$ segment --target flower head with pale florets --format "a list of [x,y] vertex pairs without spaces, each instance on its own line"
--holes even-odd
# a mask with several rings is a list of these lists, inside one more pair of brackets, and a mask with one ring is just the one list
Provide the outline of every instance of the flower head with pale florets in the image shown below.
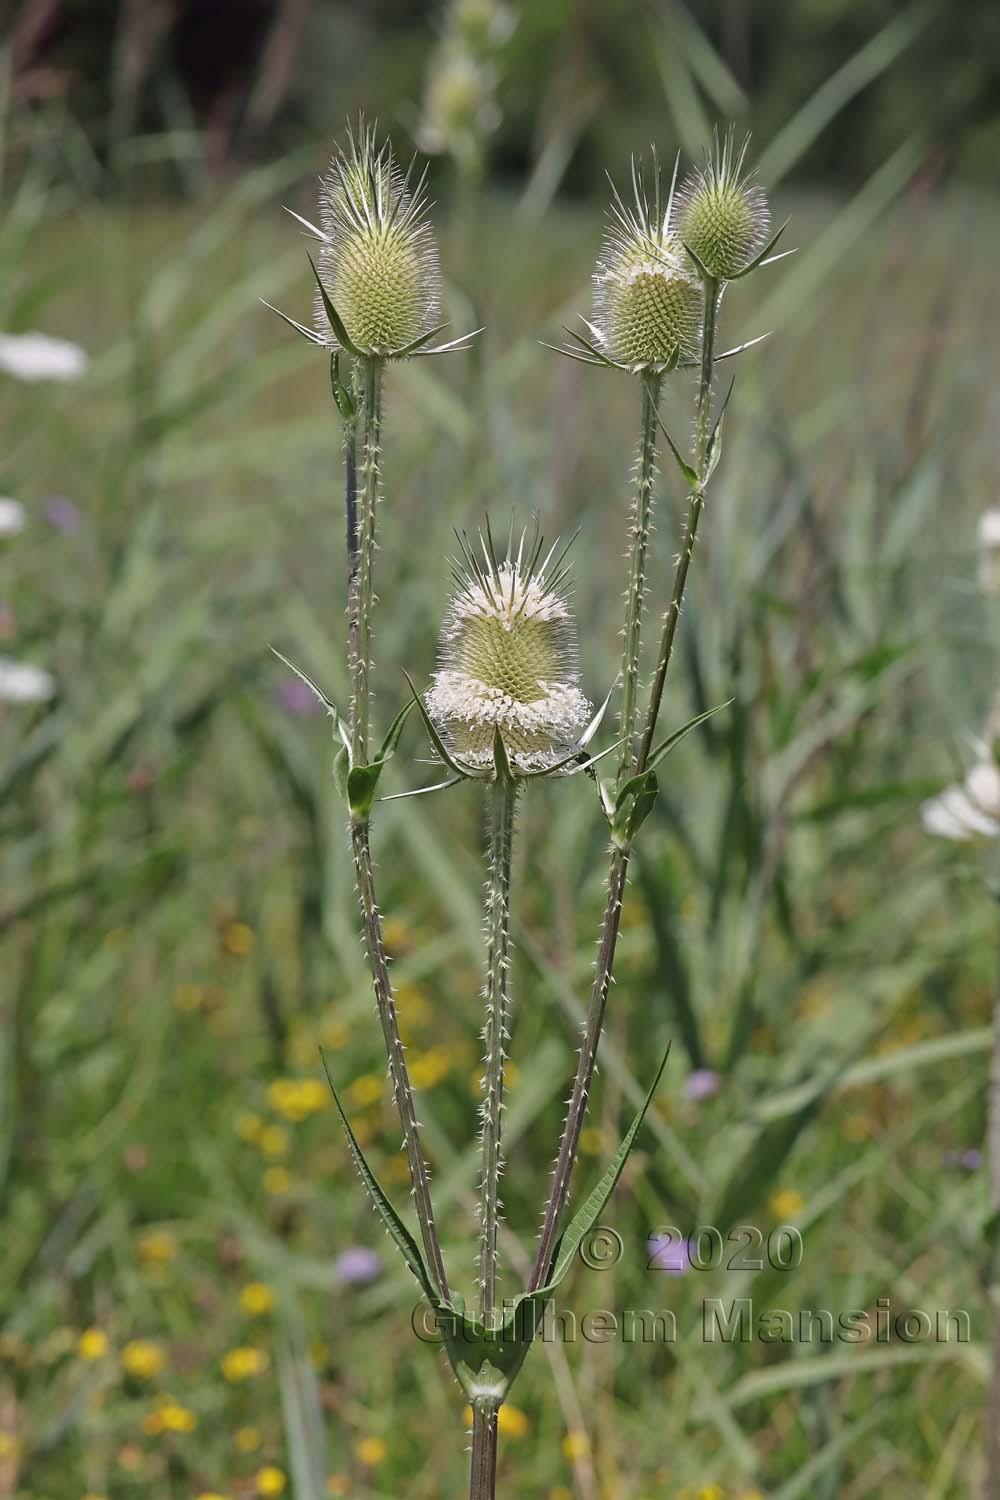
[[678,192],[676,202],[676,227],[679,238],[708,275],[720,281],[741,276],[751,269],[765,245],[770,227],[770,213],[766,196],[745,166],[750,142],[749,134],[738,148],[733,131],[729,129],[720,143],[718,138],[704,165],[687,175]]
[[[422,178],[413,187],[396,163],[388,143],[378,147],[374,129],[361,124],[356,135],[350,131],[346,148],[335,154],[320,187],[319,212],[321,236],[317,267],[319,281],[352,344],[364,352],[381,357],[398,357],[411,351],[435,332],[440,319],[441,295],[439,259]],[[315,322],[318,335],[336,348],[338,342],[321,291],[317,296]]]
[[456,587],[441,635],[439,665],[426,698],[427,712],[454,761],[482,773],[494,766],[495,740],[498,735],[513,774],[537,774],[565,765],[583,741],[591,708],[578,685],[578,661],[575,631],[567,595],[564,553],[556,557],[554,547],[544,558],[541,537],[509,546],[505,557],[498,559],[489,532],[482,540],[482,558],[467,544],[463,544],[463,560],[456,568]]
[[691,270],[683,248],[672,227],[673,185],[663,204],[659,170],[655,163],[650,193],[637,166],[633,165],[634,207],[628,207],[614,188],[608,226],[594,277],[594,321],[592,327],[601,353],[617,364],[636,369],[662,370],[671,368],[681,358],[692,358],[698,347],[701,313],[701,287]]

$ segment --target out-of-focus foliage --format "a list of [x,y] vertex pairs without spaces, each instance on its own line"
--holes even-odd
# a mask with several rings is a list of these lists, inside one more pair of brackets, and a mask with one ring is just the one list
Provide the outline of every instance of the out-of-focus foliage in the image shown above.
[[19,0],[10,35],[14,94],[18,102],[64,100],[100,154],[112,153],[131,132],[199,126],[207,132],[211,158],[218,166],[233,155],[275,155],[303,126],[330,133],[346,106],[370,108],[387,120],[405,117],[416,127],[416,102],[423,97],[425,136],[468,128],[450,120],[460,97],[496,135],[497,157],[509,173],[531,160],[543,134],[556,127],[571,134],[577,159],[570,181],[585,189],[598,162],[618,158],[646,136],[667,95],[694,118],[745,117],[766,139],[775,135],[817,91],[836,89],[838,76],[856,94],[835,135],[814,142],[796,169],[805,178],[856,184],[872,171],[899,135],[918,122],[927,144],[967,177],[991,179],[1000,142],[995,101],[1000,84],[1000,11],[987,0],[914,0],[780,0],[763,6],[736,0],[538,0],[508,7],[516,26],[503,47],[502,119],[496,112],[492,65],[455,46],[455,28],[444,0],[436,14],[443,41],[439,68],[424,94],[427,34],[434,7],[400,0],[376,0],[365,6],[330,0]]

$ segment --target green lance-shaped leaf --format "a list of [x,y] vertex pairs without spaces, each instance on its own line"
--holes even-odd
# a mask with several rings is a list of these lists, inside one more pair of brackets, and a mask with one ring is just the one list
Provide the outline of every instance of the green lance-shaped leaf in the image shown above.
[[345,749],[350,750],[350,737],[348,727],[336,707],[312,678],[294,664],[272,645],[271,650],[274,655],[309,688],[317,700],[324,708],[333,721],[334,727]]
[[441,1299],[431,1281],[418,1247],[371,1171],[355,1137],[335,1089],[325,1055],[321,1049],[320,1054],[324,1070],[341,1124],[344,1130],[352,1157],[361,1179],[384,1226],[432,1307],[438,1309],[442,1307]]
[[651,752],[646,764],[647,769],[654,769],[691,731],[716,714],[732,704],[732,698],[697,715],[671,734]]
[[554,1265],[547,1283],[530,1295],[537,1297],[553,1293],[570,1269],[582,1241],[601,1215],[616,1187],[665,1069],[670,1053],[669,1043],[644,1099],[607,1169],[572,1219],[564,1235],[554,1258]]
[[684,459],[658,413],[656,413],[657,424],[668,445],[678,467],[689,488],[693,490],[699,486],[699,478],[695,469]]
[[356,406],[350,391],[343,381],[340,374],[340,355],[338,350],[331,354],[330,376],[332,396],[342,419],[346,423],[352,423],[357,414]]
[[658,783],[654,770],[645,770],[625,783],[618,794],[611,822],[612,841],[618,849],[627,849],[654,806],[658,793]]
[[404,671],[404,676],[410,688],[412,696],[434,750],[449,770],[462,779],[474,779],[477,775],[482,780],[482,772],[477,773],[462,765],[451,756],[427,711],[422,699],[409,675]]
[[310,255],[309,259],[327,319],[340,346],[357,357],[363,357],[370,352],[359,347],[351,339],[340,317],[330,299],[314,261]]
[[504,1399],[523,1363],[540,1326],[546,1304],[571,1267],[583,1239],[602,1214],[619,1179],[663,1073],[670,1052],[668,1047],[646,1096],[610,1164],[572,1220],[556,1248],[548,1282],[535,1291],[515,1298],[501,1327],[490,1330],[459,1307],[439,1309],[438,1324],[448,1356],[460,1385],[470,1399],[487,1388],[498,1399]]
[[398,745],[405,722],[413,706],[412,700],[406,703],[393,720],[373,761],[369,764],[356,766],[349,770],[346,780],[346,798],[352,818],[363,822],[369,817],[380,777],[385,764],[393,755]]

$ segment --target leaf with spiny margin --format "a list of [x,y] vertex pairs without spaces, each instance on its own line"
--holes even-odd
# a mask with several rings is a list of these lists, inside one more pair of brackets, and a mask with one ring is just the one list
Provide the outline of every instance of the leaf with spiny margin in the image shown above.
[[612,841],[617,849],[626,850],[652,810],[658,793],[658,782],[654,771],[646,769],[630,779],[622,786],[616,797],[614,813],[611,821]]
[[270,651],[296,676],[306,685],[334,721],[334,726],[345,749],[350,753],[350,738],[347,726],[336,707],[315,682],[276,648],[272,646]]
[[349,335],[343,322],[332,303],[313,260],[310,255],[309,260],[328,321],[339,344],[349,352],[357,357],[366,357],[369,352],[355,344]]
[[707,449],[704,482],[711,478],[721,456],[723,423],[725,413],[731,397],[735,382],[735,376],[731,381],[711,433]]
[[277,315],[289,326],[314,345],[320,347],[324,347],[324,341],[312,330],[306,327],[264,299],[260,299],[262,304]]
[[429,738],[435,751],[446,766],[456,775],[464,779],[473,779],[473,773],[452,758],[443,741],[410,677],[404,670],[405,677]]
[[570,1269],[584,1238],[603,1212],[619,1180],[665,1069],[672,1048],[668,1045],[659,1066],[641,1105],[606,1170],[572,1219],[553,1255],[553,1261],[546,1282],[536,1290],[516,1298],[512,1306],[511,1318],[525,1301],[546,1299],[558,1288]]
[[689,487],[693,490],[698,488],[699,478],[695,469],[684,460],[662,420],[657,412],[656,419],[659,427],[668,444],[676,463]]
[[735,699],[731,698],[693,717],[680,728],[667,737],[662,743],[651,752],[646,764],[646,769],[654,769],[691,731],[710,718],[732,704]]
[[420,1285],[431,1306],[436,1309],[443,1306],[440,1295],[432,1283],[417,1245],[382,1189],[368,1165],[354,1134],[335,1088],[324,1052],[320,1049],[321,1060],[340,1121],[346,1135],[350,1152],[356,1168],[378,1214],[407,1266]]
[[790,221],[786,219],[779,227],[756,257],[742,270],[730,278],[731,280],[740,279],[748,275],[767,261],[787,228]]
[[340,356],[339,351],[334,351],[331,356],[331,393],[343,421],[348,424],[353,422],[357,414],[355,404],[350,392],[344,384],[340,376],[339,363]]

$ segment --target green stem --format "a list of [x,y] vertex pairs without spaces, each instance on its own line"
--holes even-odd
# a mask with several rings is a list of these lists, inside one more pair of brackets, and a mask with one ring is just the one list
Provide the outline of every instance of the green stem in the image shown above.
[[641,415],[639,449],[636,461],[636,477],[631,516],[631,541],[622,660],[622,689],[620,719],[619,785],[631,774],[637,713],[642,619],[646,588],[646,561],[650,531],[656,458],[657,415],[661,382],[661,376],[646,373],[641,380]]
[[485,1093],[481,1109],[481,1183],[479,1272],[481,1321],[491,1327],[496,1309],[497,1244],[499,1221],[499,1180],[502,1169],[501,1141],[506,1043],[508,1039],[511,893],[514,821],[517,791],[513,780],[500,775],[491,788],[489,863],[486,886],[485,919],[487,938],[486,977],[484,989],[485,1017],[483,1032],[485,1079]]
[[[675,570],[671,601],[664,619],[661,640],[640,747],[633,763],[634,699],[640,637],[645,550],[641,523],[644,504],[647,537],[655,459],[655,432],[659,387],[647,376],[643,383],[642,429],[633,525],[633,553],[626,613],[623,677],[622,733],[627,736],[621,752],[619,782],[632,771],[641,771],[649,755],[671,656],[704,496],[701,480],[690,495],[684,539]],[[578,1066],[552,1178],[539,1243],[529,1285],[532,1291],[543,1285],[549,1271],[569,1193],[569,1185],[587,1109],[614,966],[630,853],[629,848],[612,848],[605,907],[588,1012],[583,1031]],[[695,469],[700,477],[704,472],[710,436],[712,374],[720,285],[714,280],[705,284],[702,349],[696,414]],[[630,674],[634,684],[628,697]]]
[[437,1234],[429,1185],[429,1174],[421,1146],[412,1085],[408,1073],[389,972],[388,961],[376,899],[368,822],[356,821],[351,824],[351,838],[367,953],[372,976],[377,1008],[387,1053],[390,1079],[401,1126],[419,1227],[431,1274],[446,1301],[450,1299],[440,1246]]
[[496,1490],[496,1481],[498,1418],[498,1408],[495,1404],[476,1401],[473,1405],[473,1426],[469,1500],[495,1500]]
[[363,431],[361,464],[358,482],[356,610],[350,621],[356,632],[356,643],[351,662],[352,722],[352,751],[355,764],[367,764],[370,750],[372,631],[374,600],[373,584],[377,510],[381,474],[382,362],[374,357],[364,361],[363,380]]
[[696,410],[694,468],[699,481],[690,492],[681,549],[676,562],[671,600],[663,618],[660,643],[636,767],[639,771],[644,767],[652,748],[667,675],[669,668],[689,570],[705,499],[704,485],[711,431],[712,384],[717,317],[721,290],[718,282],[712,279],[705,281],[700,374]]
[[[380,486],[382,363],[368,358],[354,382],[355,396],[361,398],[362,452],[360,474],[357,469],[357,419],[345,425],[345,448],[347,479],[347,535],[349,572],[348,625],[348,660],[351,689],[350,732],[353,764],[367,764],[369,754],[376,515]],[[368,821],[352,819],[350,829],[353,859],[366,948],[378,1014],[386,1047],[390,1078],[401,1127],[421,1238],[430,1272],[446,1303],[450,1298],[430,1192],[428,1169],[421,1144],[413,1091],[400,1033],[376,893]]]
[[[993,1029],[993,1048],[991,1062],[988,1099],[987,1158],[990,1208],[994,1214],[1000,1213],[1000,966],[998,966],[994,992]],[[983,1499],[1000,1495],[1000,1304],[994,1295],[990,1297],[993,1305],[992,1367],[986,1431],[986,1474]]]

